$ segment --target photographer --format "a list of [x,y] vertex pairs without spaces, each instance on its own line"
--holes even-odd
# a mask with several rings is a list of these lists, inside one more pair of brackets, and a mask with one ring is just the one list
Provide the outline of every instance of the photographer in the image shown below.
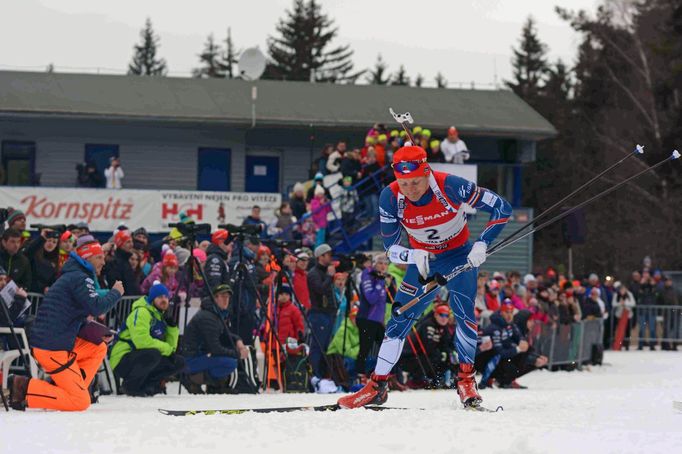
[[383,341],[385,326],[384,324],[387,298],[386,285],[390,283],[390,276],[386,275],[388,264],[388,258],[383,254],[377,254],[373,260],[373,268],[362,270],[360,285],[360,304],[357,319],[357,324],[360,335],[360,347],[356,362],[356,369],[359,374],[366,374],[366,363],[367,355],[372,351]]
[[122,189],[122,183],[121,181],[124,177],[124,173],[120,165],[120,159],[117,157],[110,157],[110,165],[104,172],[106,180],[106,188],[111,189]]
[[259,232],[260,238],[268,238],[268,230],[267,225],[261,218],[261,209],[258,205],[254,205],[251,210],[251,214],[243,220],[242,226],[247,226],[251,225],[259,227]]
[[0,264],[8,273],[10,279],[15,282],[17,286],[26,289],[30,289],[32,282],[32,275],[30,262],[24,254],[20,252],[22,241],[22,232],[13,228],[9,228],[3,232],[0,244]]
[[[231,325],[234,331],[246,345],[252,346],[254,342],[254,335],[258,327],[257,312],[257,299],[259,295],[257,290],[258,278],[255,261],[261,248],[261,242],[256,236],[248,236],[257,234],[257,227],[248,225],[240,227],[230,226],[230,234],[236,236],[231,257],[228,263],[232,272],[230,278],[235,292],[234,297],[235,304],[233,304],[231,312]],[[245,265],[240,268],[243,272],[239,274],[240,264]],[[241,281],[237,278],[241,275]]]
[[23,251],[31,262],[32,278],[31,292],[45,294],[47,290],[56,280],[59,270],[60,254],[58,247],[60,235],[59,231],[48,228],[42,228],[39,235],[34,239],[27,243]]
[[325,377],[326,368],[322,356],[326,352],[331,338],[334,319],[337,308],[334,300],[333,287],[333,277],[336,271],[332,261],[332,248],[326,244],[322,244],[315,249],[314,254],[317,263],[308,273],[308,286],[310,295],[311,307],[308,313],[309,321],[312,330],[313,338],[311,343],[310,360],[314,376],[321,378]]
[[183,383],[189,392],[193,394],[202,393],[201,385],[206,384],[208,394],[225,393],[230,389],[227,382],[228,377],[238,368],[238,360],[247,358],[249,351],[239,337],[231,333],[229,327],[229,307],[233,289],[227,284],[218,284],[212,289],[216,303],[208,296],[202,299],[201,308],[188,324],[184,337],[183,352],[186,358],[189,376],[182,379]]
[[89,161],[84,164],[76,164],[78,186],[83,187],[99,188],[104,187],[105,182],[103,177],[98,171],[96,166],[93,162]]
[[210,289],[222,284],[228,284],[230,281],[230,272],[227,262],[232,249],[230,234],[224,229],[217,229],[211,236],[211,242],[206,251],[207,257],[205,267],[205,272],[207,280],[207,284],[204,288],[205,296],[207,296]]
[[[96,279],[104,265],[104,255],[101,245],[96,241],[80,244],[64,266],[61,277],[53,284],[40,306],[31,332],[30,341],[33,356],[51,378],[51,382],[20,376],[9,376],[10,397],[13,408],[21,410],[27,407],[72,411],[81,411],[87,409],[91,402],[88,389],[107,352],[106,342],[96,344],[78,337],[80,329],[89,317],[103,315],[113,308],[123,295],[124,289],[120,281],[116,282],[106,296],[99,296],[96,286]],[[110,337],[101,340],[109,341]]]
[[110,362],[116,377],[123,380],[124,393],[131,396],[146,397],[165,392],[165,380],[184,369],[185,363],[184,358],[176,353],[179,335],[179,329],[169,302],[169,290],[162,284],[154,284],[147,295],[140,298],[133,303],[131,311],[119,332],[118,340],[111,351]]

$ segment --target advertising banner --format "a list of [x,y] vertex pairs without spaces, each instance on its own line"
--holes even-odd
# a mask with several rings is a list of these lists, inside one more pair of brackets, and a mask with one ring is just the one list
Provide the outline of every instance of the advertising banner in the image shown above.
[[112,231],[122,224],[134,229],[143,226],[150,232],[169,232],[168,223],[178,222],[180,213],[184,212],[198,223],[209,223],[215,228],[218,224],[229,223],[239,225],[251,212],[251,208],[255,205],[260,206],[263,220],[269,222],[274,219],[274,212],[281,204],[281,195],[277,193],[252,193],[122,189],[118,190],[72,188],[20,187],[0,186],[0,207],[12,207],[20,209],[25,213],[30,224],[69,224],[86,221],[92,231]]

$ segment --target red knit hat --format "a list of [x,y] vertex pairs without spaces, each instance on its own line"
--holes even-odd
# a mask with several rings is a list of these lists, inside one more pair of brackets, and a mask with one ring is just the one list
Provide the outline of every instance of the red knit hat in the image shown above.
[[60,241],[67,242],[72,241],[70,242],[75,242],[75,237],[72,232],[67,230],[63,233],[62,233],[60,237]]
[[393,156],[393,161],[392,166],[394,170],[395,177],[398,179],[405,178],[412,178],[424,176],[429,176],[430,168],[426,161],[427,157],[426,152],[422,147],[410,145],[399,148]]
[[83,245],[77,248],[76,252],[81,258],[86,260],[91,257],[98,255],[103,255],[104,253],[102,248],[99,242],[90,242]]
[[127,241],[132,240],[132,236],[128,230],[120,230],[115,234],[114,239],[114,243],[118,249],[119,248],[122,247]]
[[223,229],[216,229],[218,230],[214,231],[211,237],[211,242],[216,245],[223,244],[225,243],[229,236],[229,234],[227,230]]
[[162,262],[162,266],[166,267],[171,266],[178,267],[179,263],[177,257],[174,253],[170,252],[167,252],[163,257]]

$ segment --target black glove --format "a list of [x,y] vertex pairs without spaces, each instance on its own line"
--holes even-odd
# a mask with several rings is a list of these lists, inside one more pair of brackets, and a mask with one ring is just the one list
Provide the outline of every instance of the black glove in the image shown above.
[[174,316],[173,311],[169,309],[165,312],[164,316],[164,320],[167,326],[172,327],[177,327],[178,324]]

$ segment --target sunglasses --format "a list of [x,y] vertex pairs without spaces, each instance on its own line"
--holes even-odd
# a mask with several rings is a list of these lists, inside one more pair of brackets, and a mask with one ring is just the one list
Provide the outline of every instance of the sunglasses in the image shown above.
[[436,314],[440,317],[445,318],[449,318],[449,314]]
[[408,174],[415,171],[419,169],[420,165],[427,161],[424,159],[416,161],[401,161],[397,163],[394,163],[390,166],[397,172],[404,174]]

